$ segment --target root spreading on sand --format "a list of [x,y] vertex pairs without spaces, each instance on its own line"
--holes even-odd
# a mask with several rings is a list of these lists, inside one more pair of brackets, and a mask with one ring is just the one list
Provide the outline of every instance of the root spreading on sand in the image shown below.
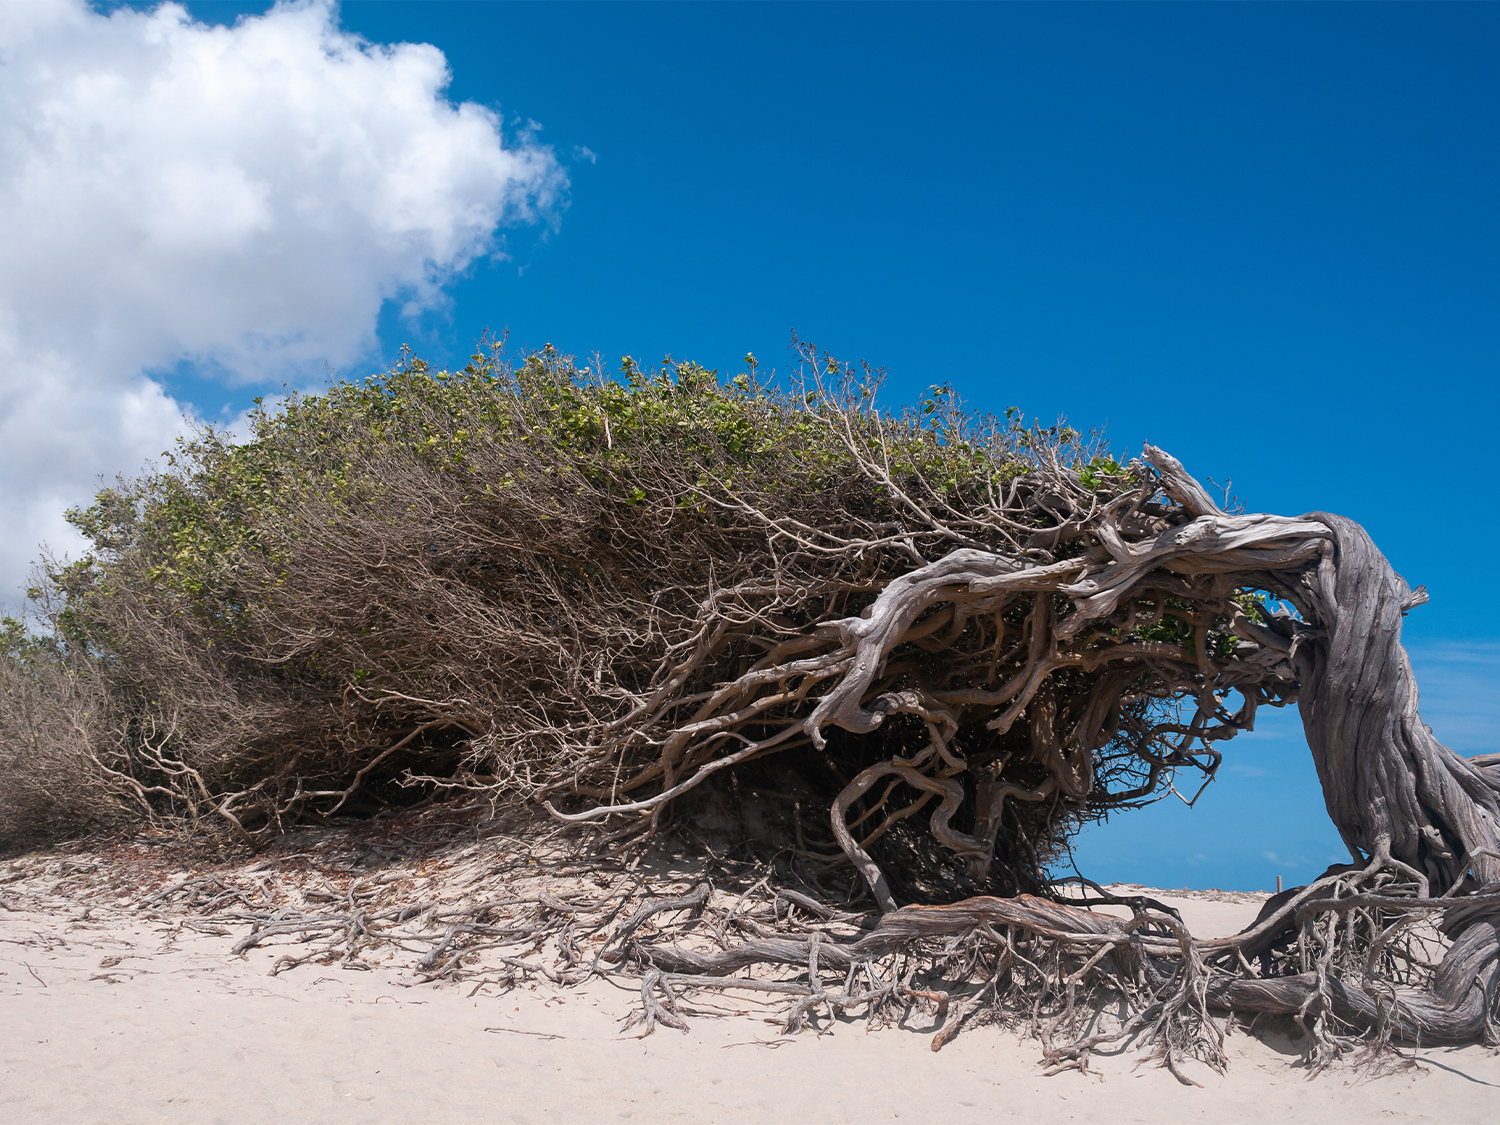
[[[1269,1017],[1301,1043],[1304,1063],[1315,1073],[1340,1057],[1387,1060],[1395,1044],[1494,1043],[1493,930],[1474,930],[1500,896],[1423,897],[1409,877],[1373,866],[1336,872],[1267,900],[1254,925],[1232,937],[1194,940],[1170,906],[1141,896],[1055,887],[1056,898],[975,896],[954,904],[860,911],[791,887],[797,877],[784,867],[650,852],[601,857],[543,830],[450,815],[403,828],[305,834],[251,858],[202,862],[176,877],[163,877],[163,856],[142,844],[84,847],[88,861],[44,853],[16,861],[4,872],[9,908],[119,910],[134,918],[221,936],[231,957],[259,951],[271,976],[317,966],[353,971],[401,967],[415,983],[444,982],[491,996],[529,985],[564,990],[599,976],[635,982],[641,1002],[624,1032],[649,1036],[660,1026],[682,1031],[733,1006],[763,1009],[780,1033],[821,1032],[838,1022],[927,1028],[937,1052],[964,1028],[994,1023],[1039,1040],[1046,1072],[1088,1068],[1092,1054],[1143,1049],[1188,1084],[1187,1060],[1223,1070],[1226,1037]],[[1131,911],[1125,918],[1090,909],[1105,903]]]

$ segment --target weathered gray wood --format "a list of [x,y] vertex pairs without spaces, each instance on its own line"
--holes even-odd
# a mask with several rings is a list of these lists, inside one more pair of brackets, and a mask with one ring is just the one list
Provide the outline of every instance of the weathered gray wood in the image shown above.
[[[886,913],[878,929],[857,942],[820,948],[827,968],[846,967],[924,939],[999,924],[1076,947],[1098,942],[1171,957],[1171,940],[1123,936],[1129,927],[1038,898],[973,898],[948,907],[899,907],[885,874],[866,848],[888,818],[862,842],[847,822],[854,806],[875,802],[860,822],[881,811],[899,784],[926,797],[892,816],[924,810],[932,837],[983,878],[1004,820],[1005,800],[1128,801],[1134,792],[1097,793],[1095,756],[1118,732],[1129,691],[1196,702],[1195,718],[1145,731],[1146,796],[1165,771],[1197,762],[1210,777],[1219,757],[1212,745],[1252,726],[1258,705],[1297,700],[1329,813],[1356,862],[1341,876],[1344,895],[1396,877],[1422,898],[1500,887],[1500,766],[1464,759],[1440,743],[1419,717],[1417,685],[1400,638],[1403,615],[1427,596],[1408,587],[1356,522],[1324,512],[1292,517],[1227,512],[1168,454],[1147,445],[1134,488],[1105,499],[1062,486],[1030,503],[1062,521],[1050,542],[1040,533],[1026,542],[1059,546],[1064,530],[1083,547],[1058,558],[1030,547],[982,549],[967,543],[886,583],[862,615],[819,621],[711,696],[665,740],[663,776],[677,780],[656,796],[573,815],[577,820],[654,809],[731,763],[765,752],[795,732],[822,748],[832,728],[868,736],[898,713],[916,717],[928,730],[928,744],[863,769],[831,804],[833,834]],[[1201,999],[1240,1010],[1330,1014],[1355,1026],[1379,1023],[1408,1040],[1461,1042],[1482,1034],[1493,1005],[1500,944],[1500,910],[1487,898],[1448,910],[1456,938],[1427,986],[1392,996],[1340,971],[1330,952],[1320,973],[1284,971],[1268,979],[1217,978]],[[1046,768],[1046,783],[1031,787],[970,767],[954,736],[980,720],[999,739],[1021,723],[1030,731],[1031,763]],[[808,955],[805,942],[777,937],[710,954],[654,948],[643,953],[666,971],[715,975],[763,962],[797,964]],[[970,619],[992,621],[994,655],[987,669],[974,652],[948,674],[891,674],[901,651],[945,652]],[[1268,957],[1327,903],[1271,919],[1237,941],[1204,943],[1210,955]],[[1192,642],[1168,643],[1136,635],[1168,612],[1192,629]],[[1053,684],[1060,673],[1083,678],[1088,705],[1060,712]],[[722,739],[773,708],[784,717],[752,741]],[[1294,605],[1298,613],[1257,611],[1245,598],[1260,589]],[[975,836],[955,830],[949,820],[968,798],[978,803]],[[1025,609],[1022,631],[1000,615]],[[1246,699],[1237,713],[1225,706],[1232,690]]]
[[1418,690],[1407,655],[1400,642],[1401,620],[1413,593],[1357,523],[1337,515],[1313,514],[1334,533],[1330,549],[1315,571],[1307,572],[1297,593],[1309,622],[1326,633],[1301,648],[1295,660],[1302,685],[1299,706],[1330,816],[1350,847],[1365,856],[1390,856],[1420,871],[1439,894],[1471,868],[1482,883],[1500,882],[1500,790],[1490,776],[1440,743],[1418,715]]

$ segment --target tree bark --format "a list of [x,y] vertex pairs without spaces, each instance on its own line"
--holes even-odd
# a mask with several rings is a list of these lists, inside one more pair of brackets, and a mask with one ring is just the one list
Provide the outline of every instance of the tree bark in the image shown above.
[[1500,769],[1476,765],[1441,744],[1419,717],[1417,684],[1400,637],[1405,611],[1427,600],[1424,588],[1413,593],[1358,524],[1338,515],[1315,513],[1311,516],[1333,532],[1329,547],[1305,585],[1308,618],[1325,633],[1300,649],[1296,661],[1302,686],[1298,706],[1330,816],[1355,857],[1388,857],[1408,865],[1427,879],[1433,894],[1441,894],[1472,869],[1481,885],[1500,881]]

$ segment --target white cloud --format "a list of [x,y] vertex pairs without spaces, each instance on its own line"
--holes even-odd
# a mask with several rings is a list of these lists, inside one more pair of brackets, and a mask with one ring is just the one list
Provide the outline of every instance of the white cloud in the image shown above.
[[567,177],[551,152],[527,132],[505,144],[500,119],[484,106],[448,102],[446,58],[429,45],[373,46],[341,30],[331,2],[285,4],[228,28],[197,24],[176,4],[100,15],[80,0],[0,4],[0,386],[0,517],[10,532],[0,550],[0,600],[9,600],[42,536],[55,547],[76,547],[59,518],[61,508],[88,498],[99,476],[136,470],[184,428],[179,408],[147,374],[185,359],[242,379],[299,379],[368,354],[383,301],[399,298],[412,310],[439,302],[444,282],[476,258],[496,252],[499,226],[555,221],[566,203]]

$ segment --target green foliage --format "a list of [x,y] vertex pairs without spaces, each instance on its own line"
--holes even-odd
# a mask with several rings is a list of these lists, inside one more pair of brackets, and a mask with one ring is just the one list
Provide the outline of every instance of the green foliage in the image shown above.
[[1188,606],[1177,605],[1164,610],[1160,618],[1152,624],[1138,627],[1132,631],[1140,641],[1163,643],[1184,647],[1191,652],[1194,648],[1194,631],[1192,625],[1181,616],[1172,612],[1172,607],[1186,613]]
[[1111,456],[1100,454],[1091,458],[1080,470],[1080,480],[1084,487],[1097,490],[1112,485],[1117,485],[1129,479],[1129,470],[1122,466]]
[[[754,356],[747,356],[747,371],[726,382],[698,364],[668,360],[654,372],[623,356],[616,379],[580,368],[549,346],[510,367],[498,350],[476,353],[461,372],[436,371],[407,352],[392,370],[315,395],[291,394],[273,413],[257,400],[243,443],[211,429],[179,444],[156,472],[101,490],[89,507],[70,511],[67,518],[93,545],[87,557],[52,576],[66,603],[57,620],[62,635],[108,649],[112,644],[101,608],[125,583],[145,588],[153,613],[193,615],[218,629],[234,632],[273,591],[247,585],[246,561],[257,574],[289,549],[284,536],[267,532],[315,501],[339,514],[378,508],[387,489],[381,472],[401,460],[462,481],[474,506],[541,485],[590,493],[627,510],[668,499],[680,515],[712,520],[706,492],[745,489],[795,509],[799,498],[848,487],[860,475],[833,424],[850,401],[867,408],[852,415],[867,440],[883,439],[897,479],[920,477],[955,504],[981,502],[986,489],[1027,469],[1018,452],[1030,445],[1077,442],[1076,430],[1027,428],[1015,410],[1003,420],[969,418],[946,385],[903,415],[882,414],[872,406],[878,380],[828,359],[816,383],[778,391],[760,385]],[[1091,483],[1124,472],[1114,461],[1096,456],[1081,469]],[[898,508],[888,496],[873,498],[894,519]]]

